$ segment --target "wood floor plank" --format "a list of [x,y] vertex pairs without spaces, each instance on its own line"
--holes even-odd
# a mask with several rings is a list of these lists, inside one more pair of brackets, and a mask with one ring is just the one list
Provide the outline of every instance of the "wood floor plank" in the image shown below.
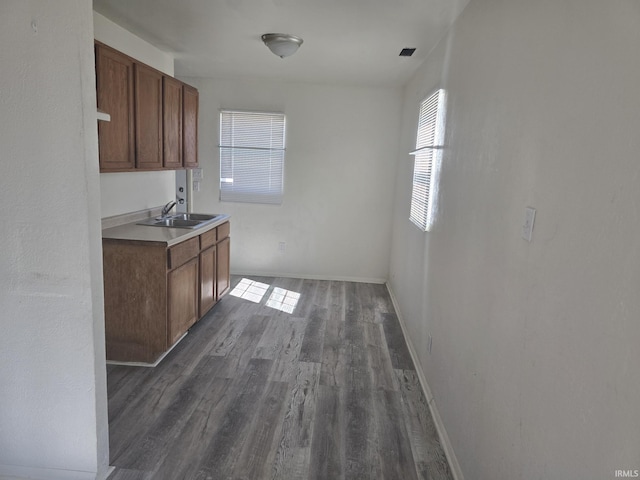
[[130,405],[122,409],[122,413],[110,422],[110,451],[112,459],[116,459],[138,439],[141,433],[146,431],[151,425],[163,412],[171,402],[173,398],[187,378],[181,375],[181,367],[167,363],[168,368],[159,377],[148,377],[154,381],[144,382],[143,388],[132,397]]
[[413,362],[404,338],[397,316],[390,313],[388,314],[383,314],[383,328],[392,364],[394,369],[409,370],[414,369]]
[[211,439],[219,427],[230,404],[235,398],[234,394],[236,390],[232,387],[233,379],[213,378],[210,388],[187,421],[185,427],[175,441],[172,448],[161,462],[150,471],[154,474],[154,479],[162,480],[185,479],[191,478],[199,467],[199,463],[205,456],[207,447]]
[[326,322],[328,315],[328,310],[324,307],[313,306],[309,314],[309,319],[305,331],[299,357],[299,361],[308,362],[315,362],[320,363],[322,360],[322,354],[324,338],[324,333]]
[[376,312],[383,313],[396,313],[393,304],[392,300],[386,285],[384,284],[372,284],[371,286],[373,293],[373,301]]
[[391,480],[395,479],[412,480],[418,480],[418,477],[412,451],[410,438],[407,433],[405,424],[403,420],[403,414],[401,402],[401,393],[387,390],[378,390],[374,395],[375,426],[377,446],[377,459],[380,463],[381,473],[378,478]]
[[242,451],[243,446],[249,435],[252,422],[268,384],[267,380],[272,361],[261,359],[251,359],[244,375],[250,378],[243,383],[243,387],[231,402],[220,423],[219,427],[208,443],[204,458],[200,459],[200,467],[192,478],[196,479],[223,478],[230,477],[236,463],[238,453]]
[[312,309],[316,306],[315,301],[315,297],[318,286],[318,281],[314,280],[305,280],[302,281],[301,287],[298,291],[300,295],[297,305],[294,311],[295,316],[306,317],[312,313]]
[[341,407],[340,392],[339,388],[319,385],[318,389],[316,411],[313,429],[309,475],[309,480],[323,480],[330,479],[345,480],[345,468],[344,411]]
[[[107,373],[110,430],[111,464],[117,466],[111,480],[208,480],[409,479],[451,480],[451,474],[388,292],[384,285],[344,282],[246,276],[269,286],[259,304],[227,294],[155,368],[109,365]],[[302,294],[299,305],[292,314],[265,305],[275,287]],[[232,276],[232,286],[237,285],[242,276]]]
[[142,432],[134,442],[130,443],[127,449],[119,456],[114,457],[113,465],[125,465],[136,470],[150,470],[164,458],[200,401],[215,377],[215,372],[223,367],[224,359],[219,357],[205,356],[191,375],[189,375],[174,394],[169,403],[156,418],[146,431]]
[[[343,311],[344,311],[346,304],[346,299],[345,282],[339,281],[331,281],[329,288],[329,299],[328,297],[329,306],[338,307]],[[344,318],[341,319],[344,320]]]
[[278,382],[289,382],[295,379],[298,370],[299,358],[304,335],[308,321],[305,319],[292,318],[288,320],[288,327],[281,339],[282,341],[277,355],[274,359],[272,370],[269,379]]
[[232,477],[238,480],[244,480],[265,479],[269,477],[275,454],[272,448],[274,437],[279,436],[281,431],[285,405],[289,395],[289,384],[284,382],[269,382],[264,395],[261,400],[250,427],[251,435],[248,435],[236,462]]
[[207,354],[218,356],[226,356],[233,348],[237,340],[240,336],[245,328],[256,311],[256,306],[250,302],[245,302],[233,314],[229,316],[229,321],[224,324],[219,333],[210,344]]
[[351,378],[353,383],[349,386],[341,389],[341,395],[344,399],[344,418],[345,426],[344,437],[345,459],[345,477],[362,479],[369,478],[377,478],[376,470],[379,465],[376,458],[372,456],[372,451],[370,447],[370,435],[374,427],[373,423],[374,419],[371,413],[373,409],[373,399],[371,386],[368,374],[355,371]]
[[357,283],[355,286],[355,293],[359,301],[360,310],[359,313],[359,320],[368,323],[381,323],[381,317],[376,315],[376,305],[374,301],[374,295],[373,284],[363,283]]
[[314,300],[314,305],[325,307],[329,307],[329,301],[331,297],[330,292],[330,286],[332,282],[328,281],[316,280],[317,286],[315,291]]
[[237,338],[232,347],[224,357],[224,367],[216,372],[217,376],[225,378],[232,378],[236,376],[245,369],[252,357],[254,351],[265,331],[270,319],[269,317],[262,315],[254,315],[249,318],[248,323]]
[[253,358],[274,359],[278,357],[285,343],[291,338],[292,333],[297,326],[302,325],[306,326],[306,322],[305,318],[272,316],[253,354]]
[[344,386],[346,377],[347,351],[350,347],[344,340],[345,336],[345,326],[343,306],[336,304],[332,304],[325,328],[325,332],[323,350],[320,378],[320,384],[328,386]]
[[306,479],[309,474],[311,455],[311,446],[313,431],[313,421],[315,416],[320,365],[316,363],[299,362],[296,376],[291,388],[290,400],[282,422],[281,433],[278,443],[274,445],[275,455],[273,462],[268,463],[272,466],[271,475],[263,477],[267,478],[287,480],[292,479]]
[[397,379],[392,366],[390,357],[384,337],[383,328],[381,324],[371,323],[364,323],[364,340],[367,348],[368,364],[368,372],[370,373],[372,384],[374,389],[380,389],[398,391]]
[[430,412],[428,404],[420,385],[417,373],[413,370],[395,370],[402,397],[402,408],[404,413],[403,417],[410,440],[413,456],[416,463],[416,469],[423,480],[449,480],[453,478],[444,452],[440,442],[436,427]]

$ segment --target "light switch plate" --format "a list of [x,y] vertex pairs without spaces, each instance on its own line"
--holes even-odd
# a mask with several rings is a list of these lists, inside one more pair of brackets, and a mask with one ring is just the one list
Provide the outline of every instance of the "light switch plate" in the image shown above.
[[522,227],[522,238],[531,243],[536,211],[533,207],[527,207],[525,210],[525,219],[524,223]]

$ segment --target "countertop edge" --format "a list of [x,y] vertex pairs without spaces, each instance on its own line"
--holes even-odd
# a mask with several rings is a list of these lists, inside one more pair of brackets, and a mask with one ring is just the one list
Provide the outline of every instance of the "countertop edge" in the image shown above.
[[227,214],[221,214],[220,218],[214,221],[197,228],[191,229],[138,225],[134,222],[118,226],[107,228],[102,230],[102,240],[108,240],[146,242],[163,244],[169,247],[198,236],[230,220],[231,216]]

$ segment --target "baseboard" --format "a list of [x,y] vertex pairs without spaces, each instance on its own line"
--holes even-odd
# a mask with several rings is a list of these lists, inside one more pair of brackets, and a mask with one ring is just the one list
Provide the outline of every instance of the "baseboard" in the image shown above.
[[185,338],[189,331],[187,331],[166,351],[157,359],[152,363],[136,362],[130,361],[126,361],[106,360],[106,364],[112,365],[129,366],[144,367],[148,367],[153,368],[159,365],[162,360]]
[[233,275],[251,277],[251,276],[274,277],[278,277],[302,279],[334,281],[341,281],[361,283],[385,284],[387,279],[381,278],[359,277],[337,276],[323,275],[303,274],[276,272],[268,272],[256,271],[254,270],[250,272],[234,271],[232,269],[231,274]]
[[393,305],[407,345],[412,359],[424,394],[430,409],[430,411],[436,427],[440,441],[448,461],[453,476],[455,480],[465,480],[458,461],[451,444],[447,433],[437,408],[435,401],[428,384],[425,375],[413,344],[409,335],[396,298],[391,286],[386,282],[386,287],[392,300]]
[[0,480],[23,480],[27,479],[34,480],[106,480],[112,474],[115,468],[110,466],[104,473],[99,475],[95,472],[76,471],[72,470],[40,468],[20,466],[4,465],[0,465]]

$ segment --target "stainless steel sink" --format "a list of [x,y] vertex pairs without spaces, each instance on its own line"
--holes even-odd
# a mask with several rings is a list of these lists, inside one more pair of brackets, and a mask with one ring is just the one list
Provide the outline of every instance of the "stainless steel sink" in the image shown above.
[[170,218],[183,220],[208,221],[212,220],[218,217],[219,215],[204,214],[196,213],[180,213],[182,214],[177,214],[170,216]]
[[195,220],[189,220],[170,218],[160,219],[156,221],[151,225],[156,226],[160,226],[176,228],[194,228],[204,222],[202,222]]
[[189,213],[182,213],[169,216],[163,218],[159,217],[154,217],[137,222],[137,225],[178,228],[186,228],[193,229],[215,221],[220,215]]

